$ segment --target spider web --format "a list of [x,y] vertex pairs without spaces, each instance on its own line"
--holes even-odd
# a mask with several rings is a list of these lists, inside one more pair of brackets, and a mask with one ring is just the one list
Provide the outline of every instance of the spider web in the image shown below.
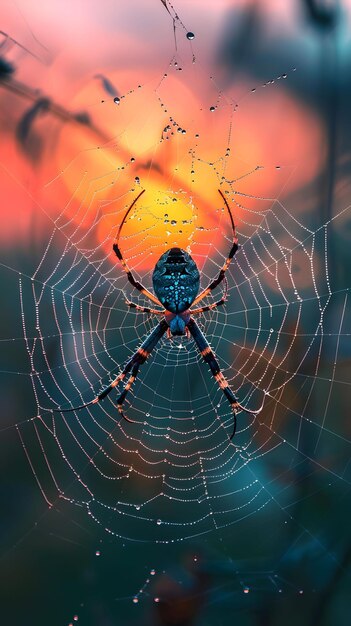
[[[158,322],[157,316],[127,309],[126,299],[148,306],[148,302],[131,288],[111,252],[114,232],[139,189],[139,181],[124,196],[84,206],[84,219],[90,228],[80,227],[82,204],[70,215],[64,210],[57,220],[43,257],[31,278],[21,276],[19,285],[24,337],[32,368],[31,376],[39,414],[32,424],[44,461],[37,479],[48,502],[60,497],[82,507],[106,531],[118,537],[144,541],[154,537],[154,527],[158,525],[157,542],[171,542],[200,535],[239,522],[276,500],[254,470],[256,463],[268,453],[280,453],[287,466],[301,461],[301,442],[306,428],[313,439],[309,461],[343,477],[349,456],[338,456],[338,466],[330,469],[320,457],[325,442],[339,437],[328,425],[327,414],[333,388],[335,393],[335,369],[328,378],[320,369],[326,352],[331,350],[327,337],[335,338],[335,359],[345,330],[348,292],[333,294],[328,273],[328,243],[330,223],[313,230],[302,223],[277,199],[249,198],[238,189],[240,182],[228,180],[224,173],[231,155],[229,151],[215,165],[202,161],[207,176],[224,189],[236,219],[240,248],[228,272],[228,301],[225,306],[202,314],[197,320],[219,359],[225,376],[243,405],[255,409],[263,403],[263,410],[256,418],[240,412],[235,440],[230,442],[233,414],[192,340],[185,338],[163,338],[142,370],[126,402],[127,414],[134,424],[123,421],[116,410],[116,395],[112,392],[101,404],[67,414],[52,413],[52,408],[67,408],[90,401],[113,379]],[[230,224],[220,196],[213,214],[213,226],[206,226],[196,207],[196,192],[192,196],[170,185],[155,203],[143,198],[128,219],[121,245],[126,260],[135,273],[144,260],[146,249],[155,261],[154,248],[175,246],[184,226],[190,230],[188,249],[201,267],[201,280],[203,288],[219,271],[231,246]],[[313,394],[318,379],[325,381],[325,413],[316,413]],[[113,226],[106,239],[96,245],[98,228],[112,217]],[[330,325],[327,312],[333,299],[341,304],[339,319]],[[78,185],[85,198],[92,180],[84,175]],[[151,270],[140,272],[144,285],[152,291]],[[98,183],[93,194],[103,196],[105,181]],[[137,230],[130,235],[127,223],[137,221]],[[260,202],[260,210],[252,210],[249,200]],[[188,157],[188,168],[195,159],[193,151]],[[260,176],[259,166],[247,175]],[[105,146],[94,148],[103,156]]]
[[[213,77],[209,81],[217,96],[209,107],[207,100],[199,114],[205,119],[215,116],[224,133],[210,156],[203,147],[194,119],[188,124],[179,121],[179,111],[172,111],[172,89],[166,85],[170,74],[182,71],[185,81],[194,75],[193,50],[189,41],[179,68],[179,50],[165,73],[150,83],[132,86],[123,97],[110,98],[107,105],[117,113],[125,106],[121,123],[116,117],[116,135],[77,151],[43,184],[41,205],[52,230],[34,273],[19,273],[19,305],[37,413],[15,426],[32,471],[48,507],[65,506],[83,511],[104,535],[130,542],[171,544],[216,533],[226,545],[231,531],[259,516],[266,520],[277,513],[284,523],[291,523],[298,484],[317,474],[323,484],[330,480],[349,485],[350,442],[345,433],[341,411],[337,412],[339,388],[348,385],[337,367],[349,333],[349,289],[335,290],[329,248],[333,233],[348,211],[346,205],[323,225],[303,218],[280,197],[250,194],[250,188],[266,174],[267,166],[243,162],[233,149],[233,131],[240,122],[240,110],[255,87],[238,100],[217,88]],[[126,299],[147,307],[151,303],[130,286],[111,249],[124,214],[141,189],[146,190],[126,221],[120,241],[124,257],[136,277],[152,292],[152,269],[161,253],[174,245],[186,246],[200,268],[202,289],[218,274],[231,247],[232,231],[218,188],[225,193],[235,221],[240,247],[226,274],[228,297],[226,304],[195,318],[215,353],[229,385],[244,406],[263,409],[256,417],[240,411],[236,435],[230,440],[233,424],[232,411],[192,339],[163,337],[139,373],[124,407],[131,424],[120,418],[115,402],[121,385],[99,404],[69,413],[51,412],[89,402],[116,376],[159,321],[157,316],[128,309]],[[120,145],[121,136],[127,146],[129,125],[138,124],[134,103],[153,102],[145,128],[162,120],[161,131],[154,139],[154,157],[148,161]],[[268,165],[281,192],[296,170],[290,167]],[[69,180],[67,202],[55,217],[47,210],[48,198],[58,196]],[[171,144],[176,154],[175,167],[161,170],[156,152]],[[240,587],[247,593],[252,585],[260,589],[260,572],[244,576],[237,572]],[[278,590],[286,583],[271,572],[264,575],[263,589]],[[222,297],[223,283],[204,302],[209,305]],[[267,459],[279,469],[275,477],[268,473]],[[95,110],[107,104],[96,96],[91,105]],[[186,185],[180,185],[177,170],[187,174]],[[137,601],[149,583],[149,578],[134,597]],[[300,521],[301,533],[315,537]],[[209,201],[200,187],[205,180]]]

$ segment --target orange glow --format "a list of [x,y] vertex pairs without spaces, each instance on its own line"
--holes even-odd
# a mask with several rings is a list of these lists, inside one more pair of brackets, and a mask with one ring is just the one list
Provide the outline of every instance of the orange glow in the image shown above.
[[[168,84],[166,94],[174,94],[172,108],[155,92],[154,81],[141,88],[137,87],[116,106],[112,98],[100,104],[96,112],[102,140],[96,134],[81,127],[64,126],[56,152],[56,169],[63,173],[47,188],[49,196],[62,197],[62,209],[68,218],[85,230],[92,228],[96,245],[102,245],[107,255],[111,252],[113,239],[121,219],[140,189],[145,188],[146,193],[124,227],[122,238],[129,242],[124,247],[128,258],[128,247],[132,247],[130,255],[139,271],[150,270],[164,250],[174,245],[186,248],[196,242],[223,248],[223,234],[216,211],[222,204],[217,191],[224,175],[224,188],[228,188],[227,181],[232,181],[236,193],[232,209],[238,226],[247,216],[247,211],[265,212],[284,187],[286,193],[314,178],[320,166],[321,131],[316,119],[281,88],[263,91],[244,102],[232,117],[232,142],[227,153],[228,133],[232,108],[226,103],[212,114],[177,78],[167,77]],[[96,83],[83,88],[73,100],[78,111],[84,102],[96,101]],[[299,158],[309,157],[297,176],[291,176],[298,164]],[[133,77],[124,76],[125,84],[134,85]],[[185,134],[177,132],[178,128],[187,130]],[[177,125],[170,124],[170,115]],[[163,132],[168,124],[171,130]],[[117,81],[113,74],[110,81]],[[283,109],[285,116],[278,115]],[[123,75],[118,81],[123,84]],[[194,120],[194,111],[199,114]]]
[[[251,84],[243,78],[233,86],[222,86],[210,78],[208,68],[201,64],[221,27],[221,12],[232,6],[228,2],[204,4],[198,20],[198,37],[194,40],[195,64],[187,40],[178,34],[178,65],[174,64],[174,41],[170,37],[168,12],[155,10],[155,24],[150,26],[148,39],[130,20],[130,13],[120,7],[120,33],[116,25],[112,34],[96,18],[96,13],[84,4],[84,19],[80,23],[80,39],[67,42],[64,29],[54,29],[67,15],[54,1],[48,15],[40,11],[40,23],[56,32],[53,40],[60,50],[47,67],[26,56],[23,61],[26,73],[17,75],[24,85],[40,87],[51,99],[72,112],[84,111],[89,115],[92,125],[58,121],[52,114],[37,120],[34,130],[43,134],[45,147],[41,161],[32,167],[15,141],[4,146],[5,161],[9,169],[22,179],[29,175],[35,181],[29,188],[8,177],[4,189],[10,200],[4,203],[7,226],[0,236],[7,242],[18,233],[18,223],[30,224],[35,213],[40,213],[67,225],[71,234],[79,228],[79,240],[88,239],[90,248],[101,247],[115,264],[112,245],[121,218],[139,191],[144,187],[146,192],[123,229],[121,247],[130,263],[140,272],[149,271],[166,248],[175,245],[194,251],[199,267],[212,246],[226,254],[228,245],[223,236],[230,235],[230,223],[219,210],[223,206],[217,191],[221,184],[229,192],[231,180],[235,195],[227,194],[239,232],[249,233],[247,224],[257,224],[274,199],[291,192],[312,181],[318,174],[323,156],[323,134],[318,118],[288,90],[289,82],[284,80],[251,93]],[[17,120],[30,105],[29,101],[11,94],[6,102],[8,113],[16,111]],[[120,95],[120,103],[116,105],[111,94],[106,93],[96,75],[107,76]],[[207,41],[202,33],[207,18],[216,30]],[[80,18],[78,9],[72,7],[68,32]],[[107,3],[104,19],[110,19],[116,9],[115,3]],[[13,198],[20,209],[18,213],[6,211]],[[151,7],[147,1],[140,10],[145,19]],[[157,29],[158,38],[152,38],[153,28]],[[34,7],[32,15],[39,17]],[[240,107],[233,113],[237,101]]]

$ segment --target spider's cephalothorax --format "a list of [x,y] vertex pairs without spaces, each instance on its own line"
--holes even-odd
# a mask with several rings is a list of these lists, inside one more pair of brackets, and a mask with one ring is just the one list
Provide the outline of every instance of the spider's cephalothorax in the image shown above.
[[158,298],[167,311],[172,315],[165,315],[172,335],[181,335],[185,334],[186,325],[190,318],[189,314],[186,313],[198,294],[200,281],[200,276],[196,263],[187,252],[179,248],[171,248],[162,255],[156,264],[152,278],[154,290]]
[[113,381],[92,400],[82,405],[67,409],[50,409],[53,411],[66,412],[78,410],[100,402],[129,375],[126,383],[117,400],[117,407],[121,414],[127,421],[132,421],[122,412],[122,406],[141,366],[166,332],[170,335],[191,335],[204,360],[208,365],[214,378],[231,406],[234,417],[233,431],[230,440],[234,436],[236,428],[236,416],[238,409],[253,414],[259,413],[262,407],[255,411],[248,409],[240,404],[221,371],[216,358],[207,340],[194,319],[195,315],[217,308],[225,303],[227,293],[226,288],[220,300],[199,308],[189,308],[200,302],[225,280],[225,274],[233,257],[238,249],[238,242],[233,218],[227,201],[221,190],[218,190],[228,211],[233,233],[232,244],[225,262],[214,279],[199,293],[200,275],[195,262],[187,252],[179,248],[171,248],[162,255],[156,264],[152,277],[155,294],[144,287],[134,276],[123,257],[119,244],[119,239],[122,228],[131,210],[144,191],[144,189],[131,204],[119,227],[113,249],[124,269],[130,284],[151,301],[162,308],[158,309],[146,307],[127,301],[129,307],[141,312],[161,316],[163,318],[146,338]]

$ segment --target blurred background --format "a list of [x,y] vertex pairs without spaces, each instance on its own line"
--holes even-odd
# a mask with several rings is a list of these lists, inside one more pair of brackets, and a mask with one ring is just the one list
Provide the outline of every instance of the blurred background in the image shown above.
[[[132,625],[205,626],[348,625],[351,575],[349,386],[351,358],[349,288],[351,219],[350,210],[351,1],[347,0],[195,0],[67,1],[3,0],[0,7],[1,239],[0,275],[2,283],[1,340],[1,622],[20,626],[81,624],[105,626]],[[106,359],[91,339],[91,369],[84,390],[93,389],[94,380],[125,360],[154,322],[127,317],[122,302],[132,294],[110,251],[122,214],[143,187],[147,203],[125,229],[127,258],[150,289],[152,268],[165,247],[189,245],[205,277],[211,277],[227,253],[230,232],[219,212],[218,186],[223,182],[234,195],[236,224],[248,254],[238,260],[242,273],[230,272],[227,313],[212,314],[204,326],[217,354],[225,359],[227,372],[256,407],[260,399],[234,372],[262,381],[261,390],[274,380],[276,388],[259,419],[239,434],[241,470],[230,476],[231,510],[224,523],[188,532],[187,524],[200,516],[198,499],[180,505],[155,501],[150,513],[152,524],[139,515],[116,526],[111,510],[87,512],[81,490],[87,485],[103,504],[129,503],[150,498],[145,481],[107,484],[90,474],[60,422],[44,416],[38,427],[39,407],[67,402],[82,383],[82,373],[64,360],[86,352],[73,336],[90,328],[117,329],[117,337],[104,339]],[[191,405],[207,425],[215,409],[205,399],[218,393],[192,352],[176,359],[165,343],[135,390],[135,413],[145,421],[154,410],[157,420]],[[146,471],[138,451],[126,454],[130,431],[139,442],[140,430],[113,432],[122,447],[113,459]],[[268,255],[291,253],[288,275],[270,273]],[[282,321],[278,307],[295,293],[303,305]],[[73,291],[98,309],[76,310],[62,295]],[[245,494],[252,477],[261,485],[259,496],[236,499],[235,489]],[[164,535],[161,521],[169,515],[180,527]],[[278,332],[277,351],[257,328]],[[206,444],[211,452],[223,441],[220,431]],[[188,363],[191,368],[175,382],[174,368]],[[253,313],[239,315],[236,294]],[[161,436],[157,453],[174,454]],[[249,247],[263,223],[261,247]],[[295,375],[280,378],[280,366],[286,354],[285,369]],[[116,307],[110,318],[101,319],[104,306]],[[101,283],[87,270],[88,264],[103,275]],[[176,209],[166,198],[170,188],[178,203]],[[172,219],[183,224],[176,236],[171,228]],[[194,200],[196,220],[183,197]],[[264,291],[275,308],[265,312]],[[201,456],[193,442],[185,454]],[[53,440],[64,443],[59,453],[54,451]],[[246,281],[249,269],[261,280]],[[227,482],[225,463],[219,476]],[[82,435],[69,430],[85,446]],[[32,343],[43,332],[44,342]],[[70,470],[61,462],[67,454]],[[84,258],[77,262],[76,249]]]

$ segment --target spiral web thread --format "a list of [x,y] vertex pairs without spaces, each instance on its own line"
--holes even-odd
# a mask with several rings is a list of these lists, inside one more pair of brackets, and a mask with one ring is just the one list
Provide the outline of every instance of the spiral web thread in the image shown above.
[[[245,201],[230,183],[226,186],[233,211],[240,202],[241,217],[237,227],[241,247],[228,272],[228,302],[223,307],[202,314],[197,321],[214,349],[228,382],[243,404],[256,409],[264,399],[263,411],[256,417],[240,412],[236,437],[231,443],[232,413],[192,340],[163,338],[143,368],[128,398],[125,411],[134,424],[123,421],[116,408],[116,392],[111,393],[103,402],[72,413],[51,413],[50,408],[67,408],[89,401],[114,378],[158,321],[157,317],[127,309],[126,297],[147,306],[144,297],[128,287],[122,270],[102,253],[101,246],[91,247],[92,233],[100,218],[94,215],[92,228],[84,232],[64,214],[59,217],[38,268],[31,278],[21,275],[19,283],[24,337],[30,360],[33,389],[38,406],[38,416],[31,421],[33,432],[19,425],[18,430],[43,494],[50,504],[60,497],[86,509],[87,513],[109,533],[123,538],[171,542],[199,535],[234,524],[273,503],[285,509],[254,469],[262,457],[274,451],[285,457],[287,467],[306,456],[300,446],[305,428],[312,429],[314,440],[308,460],[342,478],[347,468],[347,456],[339,458],[337,470],[323,464],[323,445],[340,437],[326,418],[333,386],[338,382],[331,371],[329,380],[321,370],[324,354],[333,338],[336,361],[345,326],[348,292],[333,294],[328,275],[328,223],[313,232],[302,224],[278,201],[258,213],[245,209]],[[223,207],[216,209],[219,232],[224,233],[221,248],[211,245],[200,275],[204,287],[219,270],[230,245],[230,227]],[[316,416],[310,399],[319,378],[329,390],[324,413]],[[201,258],[202,243],[197,241],[197,233],[206,230],[197,218],[195,204],[191,203],[192,218],[197,225],[191,249],[195,259]],[[131,268],[137,267],[132,236],[122,241],[124,254]],[[339,323],[331,329],[327,309],[334,298],[341,303]],[[148,233],[142,229],[143,215],[152,209],[146,205],[134,211],[140,221],[140,236],[147,241]],[[142,275],[144,284],[151,289],[151,272]],[[312,320],[315,331],[307,333],[300,330]],[[309,272],[309,289],[299,289],[301,275],[304,286]],[[116,225],[121,221],[121,212],[116,217]],[[172,200],[178,193],[169,190]]]
[[[141,542],[171,543],[225,530],[272,507],[289,521],[295,485],[281,486],[279,479],[297,466],[304,476],[322,471],[324,477],[348,482],[349,441],[343,434],[341,417],[331,422],[330,407],[340,385],[348,384],[336,377],[340,345],[348,335],[348,289],[333,292],[333,280],[329,276],[328,244],[334,223],[349,209],[343,209],[332,221],[314,228],[306,226],[277,198],[254,197],[240,190],[240,181],[260,176],[263,168],[255,165],[236,181],[226,176],[232,157],[228,148],[213,163],[203,158],[194,133],[190,151],[179,150],[178,161],[206,173],[213,186],[225,192],[236,222],[240,248],[228,271],[228,300],[226,305],[196,318],[215,352],[227,380],[242,404],[254,409],[263,404],[262,412],[256,417],[240,412],[236,437],[230,441],[234,415],[191,339],[163,337],[140,373],[126,404],[126,412],[133,424],[122,420],[116,408],[116,392],[112,392],[103,402],[72,413],[52,413],[50,409],[88,402],[110,383],[159,320],[155,316],[127,310],[126,298],[147,307],[150,303],[130,286],[112,251],[113,238],[127,208],[141,188],[140,180],[131,185],[127,160],[118,172],[109,171],[97,181],[93,172],[81,170],[76,195],[88,197],[93,181],[93,201],[72,211],[75,192],[54,222],[48,244],[33,276],[19,275],[19,290],[24,339],[29,358],[31,379],[38,413],[16,427],[27,458],[44,497],[50,506],[64,500],[85,510],[92,520],[111,536]],[[190,225],[189,250],[201,269],[201,283],[204,288],[221,268],[232,243],[227,214],[219,197],[210,227],[198,209],[195,178],[194,194],[188,194],[173,184],[171,175],[155,206],[145,198],[135,208],[128,221],[138,220],[138,233],[121,235],[123,255],[136,275],[148,251],[177,244],[177,229]],[[263,464],[267,455],[273,455],[283,469],[277,479],[266,475]],[[79,160],[81,153],[47,184],[52,190]],[[96,236],[102,223],[113,216],[113,225],[103,242]],[[234,105],[227,102],[229,131],[225,141],[230,146]],[[185,202],[189,214],[185,220],[177,218],[177,202]],[[117,190],[114,200],[101,201],[112,180]],[[114,142],[96,146],[93,151],[103,159]],[[151,271],[139,270],[144,286],[152,290]],[[154,99],[161,103],[162,79],[154,90]],[[130,193],[118,194],[118,185],[128,182]],[[174,123],[178,145],[185,129]],[[204,304],[218,300],[221,286]],[[219,91],[216,107],[224,98]]]

